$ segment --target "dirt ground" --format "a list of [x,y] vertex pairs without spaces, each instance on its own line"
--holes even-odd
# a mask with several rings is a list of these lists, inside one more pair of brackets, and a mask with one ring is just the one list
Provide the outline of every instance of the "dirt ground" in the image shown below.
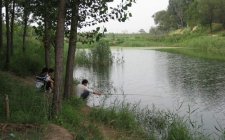
[[[44,129],[44,133],[43,140],[73,140],[74,138],[74,137],[69,131],[64,128],[54,124],[50,124]],[[3,123],[1,124],[0,125],[0,133],[3,138],[8,136],[9,135],[13,132],[24,133],[32,129],[33,130],[35,130],[42,129],[40,125],[26,124],[13,124]]]
[[73,140],[74,138],[74,137],[69,131],[64,128],[54,124],[49,124],[47,127],[46,132],[45,130],[44,140]]

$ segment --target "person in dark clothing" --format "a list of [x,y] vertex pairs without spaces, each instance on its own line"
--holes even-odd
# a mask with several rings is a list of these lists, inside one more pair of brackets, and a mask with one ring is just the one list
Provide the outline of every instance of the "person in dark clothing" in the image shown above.
[[[43,68],[41,73],[40,74],[36,76],[36,87],[38,90],[42,90],[51,92],[53,86],[53,82],[54,82],[51,78],[48,73],[49,71],[49,69],[45,67],[46,68]],[[50,86],[47,91],[47,83],[49,83]]]
[[54,82],[53,73],[54,75],[54,69],[50,68],[48,70],[48,75],[50,80],[48,82],[47,80],[46,86],[46,90],[51,92],[53,90]]

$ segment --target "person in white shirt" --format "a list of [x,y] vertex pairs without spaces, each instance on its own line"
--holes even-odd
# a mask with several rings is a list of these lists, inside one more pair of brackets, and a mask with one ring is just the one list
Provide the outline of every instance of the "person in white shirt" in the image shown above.
[[89,80],[85,79],[81,81],[83,82],[82,83],[77,85],[77,96],[83,99],[83,100],[87,99],[90,94],[93,93],[91,94],[102,95],[99,93],[95,92],[87,87],[88,81]]

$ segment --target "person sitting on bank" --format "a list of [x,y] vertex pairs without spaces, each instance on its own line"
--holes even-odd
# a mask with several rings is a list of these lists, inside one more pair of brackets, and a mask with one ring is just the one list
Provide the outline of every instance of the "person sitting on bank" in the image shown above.
[[43,68],[41,73],[40,74],[36,76],[36,87],[38,90],[42,90],[46,91],[46,84],[49,82],[53,83],[54,82],[51,78],[48,73],[49,69],[46,67],[44,68]]
[[84,100],[86,100],[90,94],[91,93],[97,95],[102,95],[99,93],[95,92],[87,87],[88,81],[87,79],[83,79],[81,84],[78,84],[77,87],[77,96],[83,99]]

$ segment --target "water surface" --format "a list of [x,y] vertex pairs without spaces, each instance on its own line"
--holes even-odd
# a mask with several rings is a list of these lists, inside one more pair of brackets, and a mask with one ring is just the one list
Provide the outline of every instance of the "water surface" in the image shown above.
[[[225,126],[225,62],[209,61],[201,59],[192,58],[176,54],[175,54],[153,50],[141,49],[113,49],[112,51],[115,58],[113,65],[109,67],[100,68],[96,67],[77,67],[74,71],[74,77],[78,79],[86,78],[91,82],[90,87],[97,89],[106,94],[112,94],[109,99],[111,99],[113,105],[114,98],[124,99],[128,102],[135,103],[139,102],[142,107],[151,106],[154,104],[157,108],[171,111],[179,113],[181,116],[186,115],[191,111],[195,111],[191,115],[191,119],[199,121],[202,119],[204,124],[204,128],[211,132],[214,131],[214,127],[219,125]],[[99,99],[92,98],[95,104]],[[125,98],[121,94],[126,95]],[[179,108],[181,104],[183,107]]]

